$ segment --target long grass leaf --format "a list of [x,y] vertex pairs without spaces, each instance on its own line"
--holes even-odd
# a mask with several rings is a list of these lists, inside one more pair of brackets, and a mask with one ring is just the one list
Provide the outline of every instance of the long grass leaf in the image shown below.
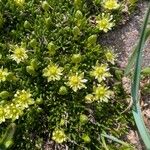
[[146,15],[143,27],[142,33],[140,37],[139,44],[137,45],[139,45],[137,50],[137,54],[135,67],[133,79],[132,89],[131,93],[132,91],[133,102],[138,102],[139,100],[138,96],[140,81],[141,68],[142,62],[142,54],[145,42],[146,32],[146,26],[147,26],[150,13],[150,6],[149,4],[149,8]]
[[140,78],[141,74],[142,58],[142,54],[145,42],[146,36],[146,29],[148,22],[148,21],[150,14],[150,3],[149,6],[145,19],[142,31],[139,42],[137,51],[135,67],[134,73],[133,77],[132,90],[131,92],[134,105],[132,110],[135,121],[138,128],[138,130],[143,141],[147,149],[150,150],[150,135],[147,128],[146,127],[143,120],[141,111],[140,107],[139,98],[139,92]]

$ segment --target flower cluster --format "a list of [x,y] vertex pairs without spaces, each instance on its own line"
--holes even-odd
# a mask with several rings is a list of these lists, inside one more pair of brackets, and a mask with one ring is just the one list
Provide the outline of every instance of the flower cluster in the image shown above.
[[15,95],[14,96],[14,100],[13,98],[12,102],[1,105],[0,106],[0,123],[5,122],[6,119],[12,119],[12,121],[13,121],[19,118],[19,115],[20,117],[23,113],[24,109],[28,108],[30,105],[34,104],[34,102],[29,91],[21,90],[23,91],[17,91]]
[[97,102],[108,102],[108,101],[111,97],[113,94],[114,93],[110,90],[109,89],[109,88],[103,85],[98,84],[97,86],[93,87],[93,93],[91,94],[86,95],[85,98],[85,99],[87,103],[91,103],[96,101]]
[[23,109],[28,108],[30,104],[31,106],[34,102],[32,98],[30,97],[32,96],[30,92],[31,91],[27,91],[23,90],[21,91],[17,91],[15,95],[14,94],[14,99],[12,100],[17,107],[21,107]]

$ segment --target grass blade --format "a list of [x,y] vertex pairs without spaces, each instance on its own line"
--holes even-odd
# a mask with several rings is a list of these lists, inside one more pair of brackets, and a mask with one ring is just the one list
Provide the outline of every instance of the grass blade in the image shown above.
[[134,102],[138,102],[139,100],[138,96],[140,81],[141,68],[142,62],[142,52],[144,47],[146,34],[145,35],[146,31],[146,26],[147,26],[150,13],[150,6],[149,4],[149,8],[146,15],[144,23],[142,32],[139,43],[138,45],[139,45],[137,50],[137,54],[135,67],[133,79],[132,89],[131,93],[132,91],[133,100]]
[[141,111],[140,107],[139,98],[139,90],[140,80],[141,72],[142,58],[142,54],[145,42],[146,36],[146,29],[148,22],[148,21],[150,14],[150,3],[149,6],[145,19],[142,31],[139,42],[137,50],[135,67],[133,78],[132,89],[131,93],[133,101],[133,105],[134,103],[132,110],[135,121],[138,128],[138,130],[143,141],[147,149],[150,150],[150,135],[147,128],[146,127],[143,120]]
[[102,136],[116,142],[125,146],[129,146],[129,144],[124,142],[125,141],[122,141],[115,137],[110,135],[105,134],[101,134],[101,136]]

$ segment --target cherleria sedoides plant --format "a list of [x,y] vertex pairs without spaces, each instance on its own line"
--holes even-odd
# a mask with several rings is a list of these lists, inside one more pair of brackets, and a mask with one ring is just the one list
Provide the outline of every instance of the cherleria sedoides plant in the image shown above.
[[[2,135],[9,123],[16,122],[17,128],[14,137],[14,143],[11,148],[13,150],[26,150],[45,149],[49,142],[51,148],[62,149],[69,146],[69,149],[103,149],[104,145],[100,134],[104,131],[118,137],[122,136],[127,132],[126,124],[132,120],[125,114],[121,115],[120,112],[125,108],[125,104],[121,101],[127,97],[121,85],[120,76],[122,76],[122,71],[119,72],[116,63],[116,56],[111,47],[103,47],[98,42],[98,38],[101,38],[101,35],[114,29],[116,25],[122,22],[124,11],[124,7],[128,7],[131,13],[134,5],[124,0],[120,1],[114,0],[95,0],[91,1],[81,0],[43,0],[39,1],[35,0],[0,0],[0,31],[1,35],[0,42],[0,131]],[[111,142],[108,147],[121,147]]]

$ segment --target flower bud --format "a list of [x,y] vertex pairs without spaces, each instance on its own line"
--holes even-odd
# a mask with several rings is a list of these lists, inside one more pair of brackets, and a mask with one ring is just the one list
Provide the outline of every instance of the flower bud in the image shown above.
[[95,45],[96,45],[97,39],[97,35],[91,35],[87,40],[87,46],[89,47]]
[[88,122],[88,117],[86,115],[82,114],[80,116],[80,123],[84,124]]
[[59,94],[62,95],[66,95],[68,92],[67,88],[65,86],[61,86],[59,90]]
[[72,31],[74,36],[76,37],[80,35],[80,29],[76,26],[75,26]]
[[31,28],[31,24],[26,20],[24,23],[24,28],[26,29],[30,29]]
[[35,70],[33,66],[28,66],[27,65],[26,70],[30,75],[35,75]]
[[13,73],[11,72],[10,71],[7,77],[7,80],[10,81],[14,80],[15,77]]
[[31,59],[31,63],[30,63],[33,68],[36,69],[37,69],[38,65],[38,63],[36,59]]
[[41,98],[37,98],[35,103],[39,105],[43,103],[43,99]]
[[52,22],[50,17],[49,17],[45,19],[45,23],[48,28],[51,24],[51,22]]
[[118,69],[115,70],[115,75],[118,80],[121,80],[123,75],[123,71]]
[[43,1],[42,4],[42,6],[43,10],[48,11],[49,9],[49,5],[47,1]]
[[83,15],[81,11],[79,10],[77,10],[75,14],[75,18],[78,20],[82,19],[83,17]]
[[32,48],[36,47],[37,43],[36,39],[32,39],[29,43]]
[[64,126],[65,125],[65,121],[66,120],[62,119],[60,121],[60,126]]
[[25,4],[25,0],[14,0],[15,4],[16,5],[20,7],[21,7]]
[[72,63],[80,63],[82,61],[82,57],[81,54],[73,54],[72,59]]
[[43,109],[39,107],[35,110],[39,113],[42,113],[43,111]]
[[56,46],[52,43],[54,42],[50,42],[47,47],[49,51],[50,56],[51,55],[54,55],[56,52]]
[[6,149],[7,149],[12,146],[13,142],[14,141],[10,139],[8,140],[4,143]]
[[80,9],[82,5],[82,0],[74,0],[74,6],[76,9]]
[[64,29],[64,30],[66,33],[71,31],[70,27],[68,26],[67,25]]
[[84,134],[82,135],[82,139],[83,139],[85,143],[90,143],[91,141],[90,137],[86,134]]
[[14,73],[10,72],[9,73],[7,77],[7,80],[9,81],[13,81],[16,82],[20,79],[17,77],[16,77]]
[[11,94],[7,91],[4,91],[0,92],[0,98],[5,99],[7,99],[10,95]]

